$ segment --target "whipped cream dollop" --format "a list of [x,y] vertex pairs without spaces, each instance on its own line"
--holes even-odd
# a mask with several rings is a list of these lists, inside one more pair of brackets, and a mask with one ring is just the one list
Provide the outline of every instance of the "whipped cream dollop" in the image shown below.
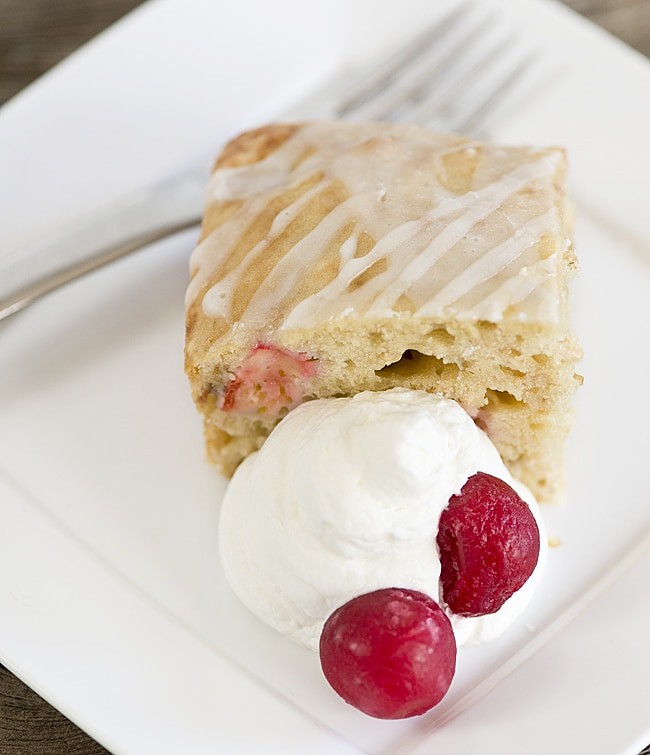
[[[509,474],[493,444],[456,402],[420,391],[398,388],[382,392],[364,392],[353,397],[309,401],[289,413],[275,428],[259,452],[250,455],[237,469],[224,497],[220,523],[220,553],[226,577],[240,600],[265,623],[305,646],[316,650],[324,622],[335,609],[358,595],[389,586],[420,590],[439,602],[451,620],[458,645],[487,641],[503,633],[524,609],[539,581],[546,557],[547,541],[539,509],[531,493]],[[508,482],[531,509],[540,530],[540,558],[531,578],[495,613],[478,617],[463,617],[451,613],[442,600],[439,582],[441,566],[436,544],[439,517],[453,495],[458,494],[468,478],[480,470]]]

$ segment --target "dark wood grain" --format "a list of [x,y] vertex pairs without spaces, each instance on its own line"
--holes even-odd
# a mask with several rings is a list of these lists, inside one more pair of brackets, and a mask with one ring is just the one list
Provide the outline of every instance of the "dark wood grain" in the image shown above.
[[34,692],[0,665],[0,753],[6,755],[106,755],[107,751],[57,711],[46,703]]
[[8,99],[84,43],[142,2],[141,0],[37,0],[0,0],[0,104]]
[[644,54],[650,57],[650,2],[646,0],[565,0],[566,4],[570,6]]
[[[85,42],[139,4],[141,0],[0,0],[0,105]],[[0,755],[104,755],[108,752],[0,665]],[[650,56],[650,0],[565,0],[568,4],[643,53]],[[650,746],[644,750],[644,755],[650,755]]]

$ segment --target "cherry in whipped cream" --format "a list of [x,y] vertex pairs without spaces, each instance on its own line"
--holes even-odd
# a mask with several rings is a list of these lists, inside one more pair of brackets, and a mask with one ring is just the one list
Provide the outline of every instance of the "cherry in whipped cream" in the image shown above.
[[321,635],[319,648],[322,671],[333,689],[347,702],[368,715],[384,719],[399,719],[423,714],[434,706],[445,696],[454,675],[456,662],[456,644],[450,621],[435,601],[421,592],[398,588],[387,588],[364,594],[354,598],[336,610],[327,620]]
[[530,577],[538,561],[540,546],[539,530],[529,507],[506,482],[489,474],[478,472],[469,478],[459,494],[452,497],[440,518],[437,542],[440,557],[442,598],[452,612],[464,616],[479,616],[496,612]]

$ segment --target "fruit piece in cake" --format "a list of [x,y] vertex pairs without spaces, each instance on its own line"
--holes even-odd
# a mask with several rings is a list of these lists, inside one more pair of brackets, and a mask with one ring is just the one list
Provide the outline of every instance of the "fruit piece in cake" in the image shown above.
[[458,495],[453,496],[441,515],[437,537],[437,546],[440,554],[442,595],[444,601],[453,613],[465,616],[478,616],[496,612],[529,579],[537,564],[540,548],[539,530],[529,507],[507,483],[489,474],[478,472],[469,478]]
[[460,403],[491,438],[511,471],[542,501],[560,498],[564,484],[564,443],[571,424],[570,399],[579,382],[574,369],[581,352],[568,323],[568,283],[576,268],[564,190],[565,154],[559,148],[499,147],[406,124],[320,122],[269,126],[244,134],[229,144],[219,158],[209,188],[201,240],[191,259],[192,278],[187,294],[186,367],[195,401],[203,416],[209,456],[229,475],[244,456],[261,446],[278,417],[251,410],[252,392],[232,386],[260,342],[283,353],[308,354],[318,367],[309,377],[297,373],[289,382],[291,400],[349,395],[399,386],[439,393]]
[[456,660],[456,646],[450,621],[434,600],[418,591],[390,587],[358,596],[336,610],[326,622],[320,639],[319,652],[323,673],[334,690],[347,702],[370,716],[386,719],[399,719],[423,714],[438,703],[445,695],[454,676]]
[[256,345],[237,369],[235,374],[225,386],[220,403],[220,409],[225,412],[233,412],[243,416],[258,415],[277,420],[305,399],[310,378],[316,373],[315,362],[303,354],[294,353],[266,344],[261,343]]

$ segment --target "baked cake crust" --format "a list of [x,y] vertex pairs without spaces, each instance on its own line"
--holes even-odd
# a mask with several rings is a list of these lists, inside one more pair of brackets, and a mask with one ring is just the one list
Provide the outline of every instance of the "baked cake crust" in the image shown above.
[[258,448],[282,415],[303,400],[402,386],[440,393],[459,402],[489,434],[513,474],[527,484],[540,500],[558,500],[564,487],[564,442],[572,420],[568,402],[581,379],[573,373],[581,352],[568,324],[567,285],[576,268],[564,191],[565,155],[559,148],[497,147],[410,125],[377,123],[318,122],[270,125],[241,135],[223,149],[208,187],[202,234],[190,264],[192,276],[187,295],[186,368],[195,401],[204,418],[208,455],[229,475],[245,455]]

